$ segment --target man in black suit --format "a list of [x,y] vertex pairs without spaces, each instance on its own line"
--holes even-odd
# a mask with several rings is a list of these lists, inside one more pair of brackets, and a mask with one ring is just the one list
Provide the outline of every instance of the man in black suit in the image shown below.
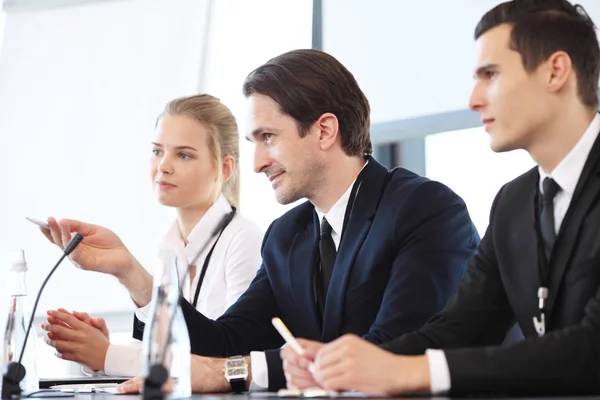
[[[475,31],[479,54],[476,69],[476,82],[470,100],[470,107],[480,113],[494,151],[526,150],[539,165],[501,188],[492,207],[489,226],[469,269],[456,294],[445,309],[420,329],[377,347],[349,334],[325,346],[302,340],[309,356],[300,358],[290,348],[282,351],[289,385],[318,383],[331,390],[354,389],[371,393],[448,392],[452,395],[497,392],[515,395],[582,394],[600,392],[600,149],[597,93],[600,63],[600,51],[593,23],[582,8],[563,0],[514,0],[497,6],[482,17]],[[525,335],[525,340],[500,346],[507,331],[516,321]],[[314,356],[317,367],[313,376],[305,368]]]
[[[192,358],[192,387],[195,392],[225,391],[251,385],[272,390],[286,387],[279,351],[284,341],[271,324],[272,317],[280,317],[295,335],[328,342],[346,333],[355,333],[374,343],[381,343],[418,328],[444,307],[455,290],[480,240],[462,199],[445,186],[400,168],[389,171],[370,156],[371,152],[369,103],[351,73],[332,56],[316,50],[297,50],[278,56],[251,73],[244,84],[244,94],[248,98],[249,116],[247,137],[255,146],[255,171],[266,175],[272,183],[278,202],[287,204],[303,198],[308,199],[273,222],[265,235],[262,248],[262,264],[248,290],[216,321],[208,319],[182,298],[181,303],[190,335]],[[228,356],[236,366],[248,363],[249,378],[229,383],[222,371]],[[127,256],[121,261],[110,258],[119,255],[112,251],[104,269],[119,264],[134,265]],[[102,231],[96,228],[85,237],[84,243],[89,245]],[[134,336],[141,339],[144,325],[136,320]],[[126,391],[135,391],[141,382],[125,386]],[[64,344],[54,337],[57,350]],[[136,281],[130,269],[128,282]],[[62,319],[69,325],[69,316],[63,314]],[[142,306],[151,299],[139,300]],[[78,265],[87,264],[78,258]]]

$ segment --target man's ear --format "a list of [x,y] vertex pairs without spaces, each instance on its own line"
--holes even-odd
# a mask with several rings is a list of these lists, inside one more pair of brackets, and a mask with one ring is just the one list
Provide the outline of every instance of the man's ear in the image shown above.
[[543,78],[549,90],[553,92],[560,92],[569,82],[569,80],[572,76],[573,67],[571,58],[565,51],[558,51],[553,53],[544,64],[543,71]]
[[330,113],[324,113],[313,125],[318,132],[319,136],[319,142],[321,150],[327,150],[332,147],[338,138],[339,134],[339,123],[337,118],[334,114]]

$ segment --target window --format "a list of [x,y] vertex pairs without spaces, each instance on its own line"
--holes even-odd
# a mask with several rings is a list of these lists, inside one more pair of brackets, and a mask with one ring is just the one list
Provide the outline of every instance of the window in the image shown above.
[[484,234],[488,224],[491,206],[497,192],[503,185],[535,166],[534,162],[526,152],[521,150],[504,153],[494,153],[489,146],[489,137],[482,127],[443,133],[426,136],[425,141],[426,175],[431,179],[444,183],[456,192],[466,203],[472,219],[480,235]]

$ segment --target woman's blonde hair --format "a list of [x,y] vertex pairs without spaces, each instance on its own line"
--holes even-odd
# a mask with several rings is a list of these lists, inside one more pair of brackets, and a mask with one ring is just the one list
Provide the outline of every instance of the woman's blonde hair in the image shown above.
[[[190,117],[203,125],[209,133],[209,146],[217,174],[217,180],[221,185],[220,191],[225,197],[231,206],[238,208],[239,204],[240,178],[239,167],[239,134],[236,120],[229,108],[217,98],[207,94],[200,94],[175,99],[169,102],[159,118],[166,114],[175,116],[177,115]],[[222,161],[227,154],[234,158],[234,168],[228,180],[223,183]]]

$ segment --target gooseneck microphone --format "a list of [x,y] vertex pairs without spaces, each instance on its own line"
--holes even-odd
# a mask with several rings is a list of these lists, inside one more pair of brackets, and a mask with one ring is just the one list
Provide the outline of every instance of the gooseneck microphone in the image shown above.
[[26,371],[23,365],[21,364],[29,335],[32,326],[35,313],[43,290],[49,279],[61,263],[80,243],[84,239],[80,233],[76,233],[71,239],[63,251],[63,254],[46,277],[39,290],[31,313],[30,319],[23,343],[18,361],[8,362],[4,369],[2,380],[2,399],[7,400],[21,395],[20,383],[26,375]]
[[[163,364],[166,354],[167,348],[171,340],[172,332],[172,327],[179,302],[175,301],[170,310],[170,317],[166,339],[158,355],[158,362],[150,366],[148,374],[144,380],[144,385],[143,400],[160,400],[164,399],[164,395],[162,387],[170,375]],[[235,216],[236,211],[234,207],[233,211],[225,215],[211,233],[211,234],[197,254],[201,254],[207,249],[213,238],[220,234],[229,224]],[[196,262],[188,263],[188,266],[179,283],[179,297],[181,297],[181,289],[185,283],[189,275],[191,268]]]

